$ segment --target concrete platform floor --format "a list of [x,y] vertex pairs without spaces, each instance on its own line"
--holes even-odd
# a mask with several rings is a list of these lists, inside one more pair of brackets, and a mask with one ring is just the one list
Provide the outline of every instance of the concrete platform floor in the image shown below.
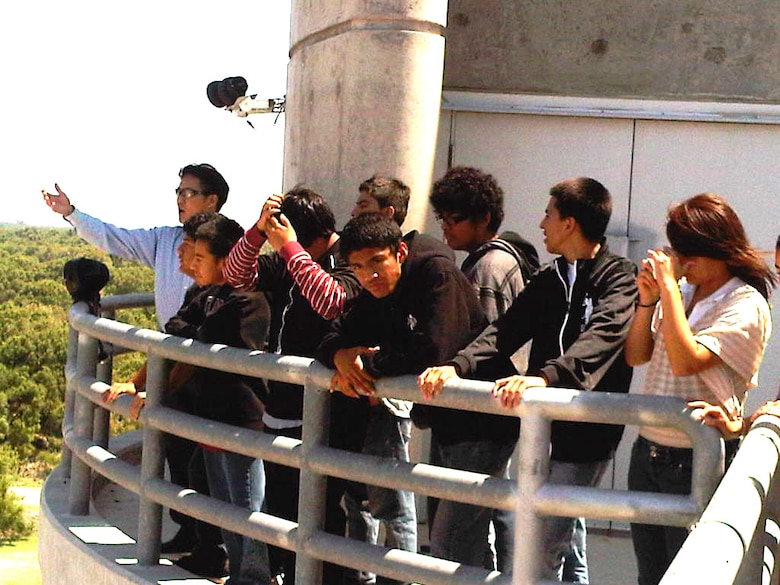
[[[595,585],[632,585],[636,583],[636,567],[630,537],[626,531],[607,531],[603,529],[590,529],[588,536],[588,554],[591,577],[590,582]],[[94,501],[95,510],[112,524],[134,539],[137,534],[138,500],[136,495],[121,487],[111,483],[104,487]],[[166,512],[164,516],[163,541],[174,536],[176,528]],[[423,535],[427,534],[427,528],[421,524],[419,534]]]

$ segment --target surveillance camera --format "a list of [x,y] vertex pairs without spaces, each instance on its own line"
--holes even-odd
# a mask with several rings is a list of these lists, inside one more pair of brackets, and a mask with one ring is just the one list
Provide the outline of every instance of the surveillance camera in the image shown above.
[[250,114],[267,113],[277,113],[277,118],[285,109],[286,98],[258,99],[256,95],[246,96],[248,85],[244,77],[227,77],[220,81],[213,81],[207,85],[207,96],[211,104],[216,107],[223,108],[230,112],[235,113],[238,117],[245,118]]
[[224,108],[233,105],[239,97],[245,96],[248,86],[246,79],[237,75],[236,77],[228,77],[220,81],[213,81],[207,85],[207,96],[212,105],[219,108]]
[[241,117],[246,117],[250,114],[267,113],[280,113],[284,111],[285,102],[285,98],[279,98],[259,99],[254,95],[250,96],[242,96],[236,99],[235,103],[227,107],[227,110],[232,112]]

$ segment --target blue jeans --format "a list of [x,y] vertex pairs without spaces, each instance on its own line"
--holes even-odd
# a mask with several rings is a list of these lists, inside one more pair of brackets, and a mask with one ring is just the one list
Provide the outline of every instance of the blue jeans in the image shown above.
[[[488,547],[484,568],[494,569],[504,573],[512,573],[514,550],[514,538],[515,516],[513,511],[498,509],[493,509],[491,518],[495,535],[495,552]],[[508,479],[509,475],[507,470],[504,477]]]
[[562,581],[581,584],[589,584],[589,574],[587,561],[586,542],[586,527],[584,518],[580,517],[575,519],[574,528],[571,541],[571,546],[568,552],[564,557]]
[[[265,482],[262,460],[235,453],[202,449],[211,497],[245,508],[249,511],[260,512],[263,503]],[[230,585],[267,585],[271,578],[266,543],[223,529],[223,537],[228,552]]]
[[[573,537],[577,518],[559,517],[546,517],[544,524],[545,546],[545,557],[543,569],[543,576],[547,579],[560,581],[562,577],[565,557],[571,550]],[[600,481],[609,464],[609,460],[590,462],[565,462],[553,460],[550,463],[550,473],[548,481],[551,484],[591,487],[597,485]]]
[[[402,550],[417,552],[417,523],[414,496],[412,492],[350,482],[347,486],[344,496],[344,504],[347,516],[347,534],[349,538],[374,544],[378,543],[379,521],[384,524],[388,546]],[[408,446],[411,432],[411,419],[396,416],[382,403],[370,407],[368,424],[362,453],[409,462]],[[398,581],[375,576],[370,572],[348,570],[347,582],[365,584],[372,583],[397,585]]]
[[[431,551],[433,556],[478,567],[483,566],[488,542],[488,534],[492,513],[492,509],[443,499],[438,502],[431,530]],[[448,445],[443,445],[434,440],[432,446],[436,451],[433,458],[439,464],[446,467],[487,474],[496,477],[504,477],[511,456],[515,447],[515,442],[501,443],[487,440],[461,442]]]

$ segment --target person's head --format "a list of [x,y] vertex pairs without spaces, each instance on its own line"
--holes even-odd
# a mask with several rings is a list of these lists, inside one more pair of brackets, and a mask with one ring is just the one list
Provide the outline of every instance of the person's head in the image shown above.
[[378,213],[368,213],[355,216],[345,225],[340,238],[340,250],[342,255],[353,270],[361,285],[376,298],[383,298],[393,293],[400,279],[402,266],[408,254],[407,244],[403,241],[400,225]]
[[360,184],[358,197],[351,213],[353,217],[361,214],[378,212],[391,219],[401,226],[406,218],[410,196],[410,188],[398,179],[375,175]]
[[103,263],[97,260],[81,257],[66,262],[63,268],[63,277],[66,288],[74,302],[84,301],[96,307],[100,297],[100,292],[110,280],[110,273],[108,267]]
[[176,191],[180,222],[183,223],[196,213],[209,211],[218,212],[227,200],[229,187],[223,176],[212,166],[208,164],[190,164],[179,170],[180,183]]
[[182,241],[177,248],[177,253],[179,260],[179,271],[191,277],[193,276],[192,269],[192,265],[194,257],[195,237],[198,228],[207,221],[215,217],[217,214],[213,212],[200,212],[190,217],[184,222],[183,229],[184,234]]
[[750,245],[742,224],[736,213],[724,199],[711,193],[703,193],[694,196],[670,208],[667,216],[666,235],[673,252],[678,258],[686,276],[688,271],[695,272],[698,259],[709,259],[723,262],[731,275],[738,277],[755,288],[767,299],[775,280],[775,276],[764,261],[759,251]]
[[435,182],[429,199],[442,229],[444,237],[450,247],[457,250],[472,250],[494,237],[500,227],[504,217],[503,202],[503,191],[493,176],[473,167],[453,167],[441,178]]
[[600,242],[604,236],[611,216],[612,207],[610,193],[601,183],[593,179],[581,177],[562,181],[554,185],[550,190],[550,198],[542,221],[539,226],[544,232],[546,250],[551,253],[562,253],[562,248],[571,237],[580,237],[593,244]]
[[244,233],[243,228],[236,222],[220,214],[214,214],[200,225],[194,233],[194,247],[192,267],[193,278],[198,286],[205,286],[224,283],[225,279],[222,271],[225,260],[232,248]]
[[308,248],[318,238],[329,238],[335,231],[335,217],[323,196],[310,189],[298,186],[289,191],[285,196],[279,210],[287,217],[295,231],[299,242],[304,248]]

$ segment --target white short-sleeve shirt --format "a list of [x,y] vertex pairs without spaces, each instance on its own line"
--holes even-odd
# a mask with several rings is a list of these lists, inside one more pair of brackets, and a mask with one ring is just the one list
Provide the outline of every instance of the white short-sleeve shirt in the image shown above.
[[[656,309],[651,327],[654,339],[654,347],[644,385],[639,392],[643,394],[674,396],[689,400],[702,400],[721,405],[731,417],[741,416],[747,390],[757,385],[759,368],[771,333],[771,313],[767,300],[755,289],[735,276],[708,297],[699,301],[690,313],[688,321],[696,341],[721,359],[719,364],[691,376],[676,376],[672,373],[661,326],[663,315],[660,304]],[[671,447],[690,448],[688,436],[677,429],[645,426],[640,428],[640,435],[654,442]],[[690,306],[695,287],[682,281],[680,285],[684,306]]]

